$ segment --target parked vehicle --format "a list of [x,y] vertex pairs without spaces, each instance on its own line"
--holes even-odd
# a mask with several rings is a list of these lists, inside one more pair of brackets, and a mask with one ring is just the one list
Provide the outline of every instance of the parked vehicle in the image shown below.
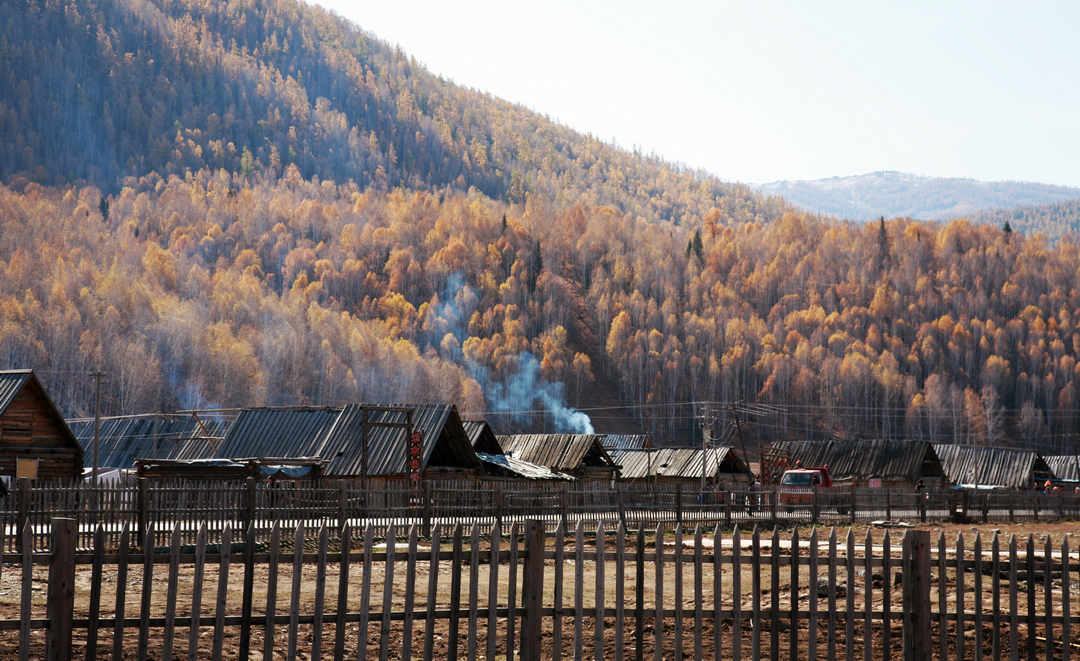
[[828,465],[820,467],[803,467],[797,463],[795,468],[785,471],[780,481],[779,500],[779,505],[787,508],[790,513],[797,507],[808,506],[812,503],[813,491],[819,487],[830,487],[834,485]]

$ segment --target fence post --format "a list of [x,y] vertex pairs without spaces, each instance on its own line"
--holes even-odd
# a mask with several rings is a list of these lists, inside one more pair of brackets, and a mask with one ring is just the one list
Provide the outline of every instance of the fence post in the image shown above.
[[1063,491],[1057,491],[1058,499],[1059,518],[1065,518],[1064,503],[1064,495]]
[[617,501],[620,521],[625,528],[626,525],[626,518],[623,494],[622,483],[616,483],[617,495]]
[[568,513],[567,492],[568,488],[565,482],[560,485],[560,501],[561,519],[565,529],[566,523],[567,525]]
[[1037,492],[1032,492],[1032,501],[1033,517],[1035,521],[1039,521],[1039,510],[1038,497]]
[[1015,497],[1018,491],[1009,491],[1009,520],[1010,524],[1015,523]]
[[431,534],[432,506],[432,482],[429,480],[424,481],[423,510],[423,518],[422,522],[423,534],[424,538],[430,538]]
[[676,521],[681,524],[682,522],[682,493],[681,484],[675,484],[675,491]]
[[254,476],[250,476],[245,479],[245,499],[244,503],[245,507],[244,518],[241,528],[245,530],[255,524],[257,482]]
[[772,522],[774,526],[777,525],[778,519],[778,488],[774,485],[769,493],[770,501],[770,510]]
[[732,501],[735,496],[734,492],[731,489],[732,485],[728,484],[725,492],[725,527],[731,527],[732,523]]
[[29,521],[30,489],[30,480],[26,478],[19,478],[17,486],[18,490],[16,494],[16,506],[17,510],[16,519],[16,531],[17,535],[16,544],[16,549],[19,553],[23,552],[25,533]]
[[146,533],[149,527],[149,499],[148,480],[144,477],[140,477],[137,482],[138,486],[137,503],[138,512],[137,517],[138,535],[137,539],[142,540],[146,539]]
[[523,618],[521,630],[520,661],[541,661],[543,588],[544,582],[544,551],[545,529],[542,521],[530,520],[528,524],[525,542],[525,565],[523,571],[522,596]]
[[813,524],[817,524],[819,520],[820,510],[820,506],[818,497],[819,495],[819,487],[813,485],[811,493],[811,516]]
[[857,503],[856,488],[854,485],[851,487],[850,498],[850,521],[853,525],[856,520],[856,505]]
[[886,520],[892,520],[891,507],[891,488],[886,487],[885,493],[886,499]]
[[928,493],[924,489],[917,492],[919,500],[920,519],[921,523],[926,523],[927,519],[927,505]]
[[902,569],[904,626],[903,657],[906,661],[930,661],[932,654],[932,630],[930,600],[930,588],[931,578],[930,535],[929,531],[918,531],[908,530],[904,538],[906,565]]
[[343,479],[338,479],[338,530],[340,531],[344,526],[348,519],[348,505],[347,482]]
[[70,661],[72,657],[72,639],[74,607],[75,557],[77,542],[77,525],[74,518],[52,518],[52,556],[50,561],[47,600],[47,618],[49,623],[46,641],[45,657],[49,661]]
[[496,502],[496,525],[501,527],[504,516],[504,486],[503,482],[497,482],[495,494]]

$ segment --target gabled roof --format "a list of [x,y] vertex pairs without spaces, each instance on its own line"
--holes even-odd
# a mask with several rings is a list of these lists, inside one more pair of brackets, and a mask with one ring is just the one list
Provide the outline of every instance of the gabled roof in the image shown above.
[[605,434],[601,439],[601,443],[606,450],[636,450],[653,449],[656,447],[652,444],[650,434]]
[[1050,455],[1042,457],[1049,467],[1055,478],[1065,480],[1080,480],[1080,457],[1077,455]]
[[[367,444],[368,448],[367,474],[372,477],[405,474],[409,432],[404,427],[378,427],[377,424],[404,424],[408,418],[405,411],[384,409],[406,409],[411,410],[413,429],[423,433],[423,466],[479,468],[481,464],[470,444],[455,407],[447,404],[376,406],[354,404],[340,407],[248,408],[240,413],[218,448],[216,457],[304,457],[325,459],[329,462],[323,471],[326,476],[361,476],[363,472],[363,447],[364,409],[368,412]],[[203,449],[178,459],[206,458],[215,454]]]
[[1051,474],[1051,469],[1045,460],[1035,451],[1010,448],[978,447],[948,444],[935,444],[934,448],[940,458],[949,480],[954,483],[963,484],[994,485],[1008,487],[1025,487],[1030,485],[1033,479],[1048,479]]
[[[614,461],[621,466],[620,478],[632,480],[659,477],[691,479],[700,479],[702,475],[703,461],[701,448],[659,448],[655,450],[611,450],[609,453]],[[705,455],[704,463],[707,470],[706,475],[711,478],[720,474],[740,473],[749,476],[749,468],[730,447],[709,448]]]
[[[103,418],[100,423],[99,434],[100,443],[99,456],[99,468],[133,469],[136,459],[176,459],[183,453],[212,452],[212,442],[219,444],[230,422],[223,419],[210,417],[197,418],[190,414],[148,414],[143,415]],[[84,465],[89,467],[93,461],[94,420],[89,417],[69,421],[69,425],[85,451]],[[207,435],[214,440],[206,440]]]
[[585,467],[604,467],[615,469],[616,465],[599,441],[599,435],[593,434],[524,434],[520,435],[501,435],[497,437],[504,453],[511,454],[514,458],[541,465],[560,472],[572,472]]
[[33,388],[45,404],[61,433],[71,444],[75,448],[82,452],[81,446],[57,407],[32,369],[18,369],[16,370],[0,370],[0,415],[4,414],[22,390],[27,387]]
[[826,441],[803,441],[774,443],[773,446],[787,450],[792,464],[800,460],[804,466],[822,466],[827,464],[834,479],[853,477],[859,479],[875,477],[893,481],[907,481],[927,477],[944,477],[944,470],[932,444],[928,441],[886,440],[830,440]]
[[473,447],[477,453],[484,453],[492,455],[502,455],[503,451],[499,443],[496,435],[488,423],[482,420],[464,420],[462,423]]

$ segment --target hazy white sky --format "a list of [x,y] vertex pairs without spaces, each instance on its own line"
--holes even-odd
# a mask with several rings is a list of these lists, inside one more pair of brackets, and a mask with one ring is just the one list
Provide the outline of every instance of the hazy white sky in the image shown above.
[[399,45],[430,70],[462,84],[527,106],[578,130],[712,172],[725,180],[758,183],[852,175],[881,170],[985,180],[1017,180],[1080,186],[1080,2],[944,2],[940,0],[893,2],[591,2],[552,0],[546,2],[387,0],[326,0],[322,3],[385,41]]

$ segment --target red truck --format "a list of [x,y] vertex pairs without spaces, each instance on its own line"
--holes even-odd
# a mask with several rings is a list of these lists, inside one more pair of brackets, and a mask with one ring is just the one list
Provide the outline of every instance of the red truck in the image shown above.
[[827,464],[821,467],[804,467],[797,461],[796,467],[785,471],[780,481],[779,500],[780,505],[788,508],[789,513],[797,506],[809,506],[812,501],[812,492],[815,487],[832,487],[833,481],[829,468]]

